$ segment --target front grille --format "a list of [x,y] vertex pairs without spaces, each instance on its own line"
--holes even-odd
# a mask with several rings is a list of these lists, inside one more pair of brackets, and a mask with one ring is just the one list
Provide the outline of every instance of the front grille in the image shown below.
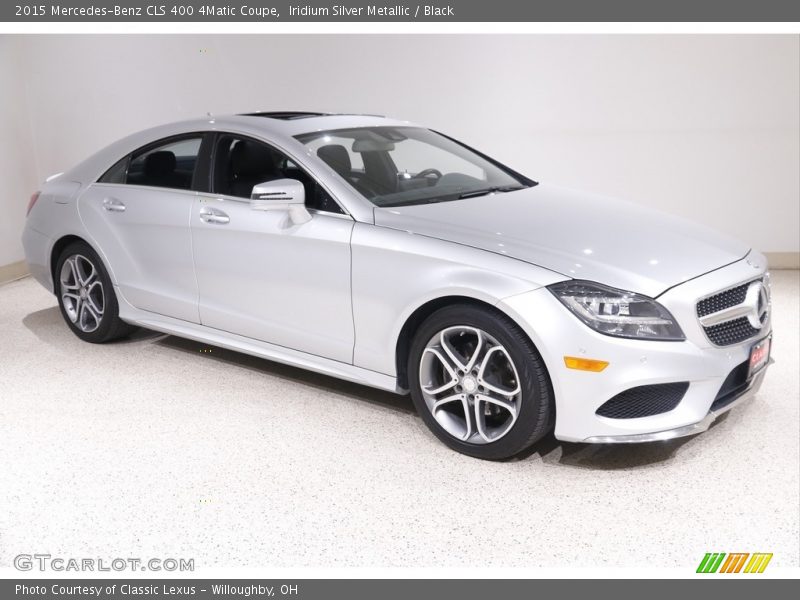
[[645,417],[665,413],[676,408],[684,396],[689,386],[688,382],[639,386],[624,391],[610,399],[597,409],[596,414],[604,417],[618,419],[628,419]]
[[[718,346],[728,346],[740,343],[758,335],[763,329],[753,327],[748,317],[741,314],[750,311],[757,312],[762,324],[766,325],[769,312],[769,283],[764,280],[753,280],[722,291],[699,301],[696,306],[696,313],[706,335],[711,342]],[[755,283],[760,281],[763,287],[758,290],[757,306],[752,305],[753,300],[748,298],[748,289]]]
[[749,370],[749,361],[745,361],[733,369],[722,385],[710,408],[711,411],[719,410],[732,402],[742,394],[747,388],[749,383],[747,377]]
[[704,299],[697,303],[697,313],[699,317],[705,316],[736,305],[741,304],[745,299],[746,293],[750,282],[749,282]]
[[742,317],[734,320],[707,327],[705,329],[706,334],[712,343],[719,346],[726,346],[736,344],[746,340],[758,334],[760,330],[752,327],[746,317]]

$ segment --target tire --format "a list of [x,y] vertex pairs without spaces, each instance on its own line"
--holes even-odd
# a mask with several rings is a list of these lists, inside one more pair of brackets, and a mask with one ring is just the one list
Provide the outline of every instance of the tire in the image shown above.
[[[441,308],[428,317],[417,330],[410,348],[407,374],[412,398],[418,412],[431,431],[450,448],[467,455],[486,460],[501,460],[513,457],[527,449],[551,430],[555,419],[554,397],[548,373],[539,353],[521,329],[508,317],[497,311],[467,304],[460,304]],[[470,420],[465,417],[468,409]]]
[[64,249],[58,259],[54,273],[54,288],[61,313],[67,325],[81,340],[92,343],[105,343],[128,335],[137,329],[119,318],[118,304],[112,283],[107,271],[96,252],[86,242],[73,242]]

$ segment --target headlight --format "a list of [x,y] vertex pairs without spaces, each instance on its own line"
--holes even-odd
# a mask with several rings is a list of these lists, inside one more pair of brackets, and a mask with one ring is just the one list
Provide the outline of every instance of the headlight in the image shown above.
[[670,341],[681,341],[686,338],[672,315],[666,309],[653,299],[634,293],[604,286],[597,283],[573,280],[552,285],[547,288],[576,316],[594,330],[607,335],[628,338]]

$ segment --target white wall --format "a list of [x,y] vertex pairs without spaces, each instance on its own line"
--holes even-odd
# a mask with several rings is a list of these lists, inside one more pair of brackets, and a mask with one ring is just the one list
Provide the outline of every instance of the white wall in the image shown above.
[[[370,112],[411,119],[448,133],[541,180],[626,198],[713,225],[767,252],[798,252],[800,219],[800,44],[798,36],[450,36],[130,36],[32,36],[20,39],[23,78],[29,90],[27,109],[17,93],[1,92],[3,106],[12,106],[0,116],[17,126],[30,118],[38,179],[64,169],[105,144],[125,134],[157,123],[206,114],[276,109]],[[16,219],[32,184],[0,179],[2,208],[12,207]],[[21,256],[17,242],[22,220],[16,220],[10,243],[3,228],[0,265]],[[0,79],[13,78],[14,67],[5,56],[0,63]]]
[[37,170],[32,144],[32,136],[26,108],[27,98],[23,74],[20,67],[21,49],[14,39],[0,36],[0,267],[23,259],[20,237],[28,201],[37,184]]

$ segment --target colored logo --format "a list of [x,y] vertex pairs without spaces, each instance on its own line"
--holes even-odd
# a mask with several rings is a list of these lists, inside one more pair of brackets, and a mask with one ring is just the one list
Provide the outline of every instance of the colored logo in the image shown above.
[[763,573],[772,558],[773,553],[706,553],[696,570],[697,573]]

